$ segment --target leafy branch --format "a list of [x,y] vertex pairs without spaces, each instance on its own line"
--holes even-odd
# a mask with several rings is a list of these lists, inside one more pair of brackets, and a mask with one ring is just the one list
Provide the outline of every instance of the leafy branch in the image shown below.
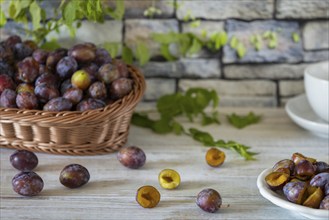
[[[209,133],[193,128],[186,129],[183,125],[176,120],[176,117],[180,116],[184,116],[191,122],[199,120],[201,125],[220,124],[218,117],[217,107],[219,102],[218,94],[213,90],[209,90],[201,88],[191,88],[184,93],[180,92],[162,96],[157,102],[157,111],[159,114],[157,119],[150,118],[147,113],[134,113],[132,119],[132,124],[142,127],[151,129],[154,132],[160,134],[174,133],[177,135],[185,134],[191,137],[205,146],[210,146],[228,149],[235,151],[247,160],[255,160],[254,156],[258,153],[251,152],[249,147],[234,141],[215,140]],[[211,113],[206,113],[205,110],[208,107],[212,107]]]

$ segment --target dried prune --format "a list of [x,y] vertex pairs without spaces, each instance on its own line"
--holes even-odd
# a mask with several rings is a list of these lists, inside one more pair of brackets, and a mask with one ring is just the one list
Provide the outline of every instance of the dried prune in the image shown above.
[[21,171],[32,171],[38,164],[38,159],[36,155],[33,152],[25,150],[16,150],[10,157],[10,162],[14,168],[15,168]]
[[64,167],[60,174],[59,181],[60,179],[61,184],[69,188],[76,188],[80,187],[84,185],[89,181],[90,177],[90,175],[88,171],[84,166],[77,164],[71,164]]
[[196,203],[201,209],[207,212],[213,213],[219,210],[222,204],[222,199],[220,195],[217,191],[213,189],[208,188],[203,190],[197,195]]
[[42,179],[39,175],[32,171],[28,171],[30,172],[23,172],[19,173],[13,177],[12,182],[13,190],[17,193],[24,196],[33,196],[37,195],[42,191],[44,184],[43,180]]
[[129,146],[131,147],[126,147],[121,149],[117,154],[117,158],[121,164],[128,168],[137,169],[141,167],[145,164],[146,158],[146,156],[144,152],[141,148],[134,146]]

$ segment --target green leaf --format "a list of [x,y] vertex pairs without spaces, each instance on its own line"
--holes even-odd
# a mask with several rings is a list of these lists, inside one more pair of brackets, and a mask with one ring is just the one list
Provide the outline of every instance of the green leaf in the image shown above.
[[236,48],[236,50],[237,54],[240,59],[244,57],[246,53],[247,52],[245,47],[243,43],[241,42],[239,42]]
[[294,32],[292,34],[292,38],[295,43],[298,43],[300,41],[300,37],[298,33]]
[[168,61],[174,61],[178,59],[178,58],[172,55],[169,48],[169,44],[161,44],[160,49],[161,55]]
[[133,113],[131,121],[132,124],[137,126],[147,128],[151,128],[152,130],[154,123],[154,121],[150,119],[149,118],[147,115],[143,115],[138,113]]
[[11,0],[9,7],[8,11],[9,9],[9,17],[13,19],[14,17],[15,19],[16,11],[17,11],[16,8],[15,3],[12,1]]
[[32,18],[32,22],[34,29],[36,29],[40,28],[41,24],[40,26],[41,18],[41,11],[42,11],[40,7],[36,1],[33,1],[29,8],[30,13]]
[[133,51],[127,46],[123,46],[122,51],[122,58],[124,61],[125,62],[128,64],[132,64],[133,62]]
[[171,118],[177,115],[182,113],[182,110],[179,104],[180,104],[183,98],[182,94],[180,93],[176,93],[172,94],[164,95],[158,99],[156,107],[157,107],[158,112],[162,115],[168,117],[166,118]]
[[116,0],[116,5],[114,10],[110,8],[107,8],[107,13],[113,18],[117,20],[122,20],[123,17],[125,12],[125,5],[123,0]]
[[148,48],[146,44],[141,42],[137,43],[136,47],[135,56],[139,62],[142,66],[146,64],[150,59],[150,53]]
[[53,41],[44,42],[46,43],[42,44],[40,48],[48,51],[52,51],[61,47],[58,42],[57,40],[51,40]]
[[266,39],[270,38],[272,32],[271,31],[267,31],[263,33],[263,38]]
[[228,38],[227,33],[225,31],[221,31],[220,33],[219,31],[219,37],[221,42],[221,46],[223,46],[227,44]]
[[185,133],[184,128],[180,123],[179,123],[175,121],[172,123],[172,128],[173,132],[177,135],[181,135],[184,131]]
[[7,21],[6,17],[4,13],[0,8],[0,27],[3,27],[7,22]]
[[230,47],[234,49],[236,49],[238,45],[239,42],[238,39],[234,36],[233,35],[230,41]]
[[261,120],[261,116],[256,115],[252,112],[248,112],[250,113],[247,115],[238,115],[234,113],[230,115],[227,116],[229,123],[235,127],[240,129],[250,125],[252,124],[256,124],[257,123]]
[[220,121],[218,119],[217,112],[213,112],[212,115],[208,115],[204,113],[202,115],[202,124],[203,126],[215,123],[218,124],[220,124]]
[[72,25],[76,18],[76,11],[78,7],[79,1],[66,1],[66,5],[65,3],[62,8],[62,12],[63,18],[67,26],[72,26]]
[[168,120],[168,119],[164,117],[159,120],[155,121],[152,128],[154,132],[161,134],[164,134],[169,133],[173,131],[173,127],[170,124],[170,120]]
[[189,131],[193,139],[202,143],[206,146],[214,146],[215,144],[215,142],[213,138],[210,134],[211,133],[201,131],[195,128],[190,128]]
[[179,48],[180,52],[183,56],[185,56],[189,50],[190,46],[191,48],[192,42],[192,35],[191,35],[187,33],[183,33],[178,35]]
[[277,46],[277,41],[273,39],[271,39],[268,43],[268,48],[273,49],[275,49]]
[[178,42],[178,33],[172,32],[168,32],[170,33],[152,33],[152,39],[156,42],[163,44],[169,44],[173,43]]
[[201,23],[201,21],[200,20],[196,20],[192,22],[189,24],[190,27],[195,28],[199,27]]
[[103,43],[102,47],[103,47],[110,53],[111,57],[115,58],[116,57],[117,57],[119,50],[121,44],[120,43],[110,42],[106,42],[104,43]]
[[193,38],[191,47],[189,48],[188,53],[189,54],[193,54],[197,53],[202,49],[202,45],[200,41],[196,38]]

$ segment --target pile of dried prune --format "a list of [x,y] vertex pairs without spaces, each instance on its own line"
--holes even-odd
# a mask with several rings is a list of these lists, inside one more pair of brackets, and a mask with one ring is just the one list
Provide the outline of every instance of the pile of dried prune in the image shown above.
[[329,165],[325,162],[317,160],[313,158],[307,157],[299,153],[294,153],[290,159],[284,159],[278,162],[273,166],[272,171],[265,178],[266,183],[272,190],[280,192],[291,202],[312,208],[329,210]]
[[101,108],[112,102],[125,96],[132,91],[134,83],[132,79],[125,63],[120,60],[112,59],[109,53],[103,48],[99,48],[92,43],[84,43],[78,44],[68,49],[60,48],[53,51],[46,51],[37,47],[35,42],[28,40],[24,41],[18,36],[14,35],[0,42],[0,107],[10,108],[31,109],[36,109],[48,111],[83,111]]

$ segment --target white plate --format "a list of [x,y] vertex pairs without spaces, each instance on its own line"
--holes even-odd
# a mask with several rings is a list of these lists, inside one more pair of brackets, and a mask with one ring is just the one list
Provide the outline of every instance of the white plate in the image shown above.
[[319,118],[314,112],[311,108],[308,102],[305,94],[303,94],[288,100],[288,101],[285,107],[285,109],[291,119],[297,124],[303,128],[310,131],[318,136],[329,138],[329,123]]
[[305,217],[312,219],[324,219],[328,220],[329,218],[329,210],[323,210],[311,208],[296,204],[293,203],[284,198],[284,196],[277,193],[271,190],[266,183],[265,180],[266,175],[272,171],[272,169],[266,169],[258,176],[257,181],[257,186],[262,196],[267,199],[274,204],[285,209],[287,209],[296,213],[298,213],[304,216]]

